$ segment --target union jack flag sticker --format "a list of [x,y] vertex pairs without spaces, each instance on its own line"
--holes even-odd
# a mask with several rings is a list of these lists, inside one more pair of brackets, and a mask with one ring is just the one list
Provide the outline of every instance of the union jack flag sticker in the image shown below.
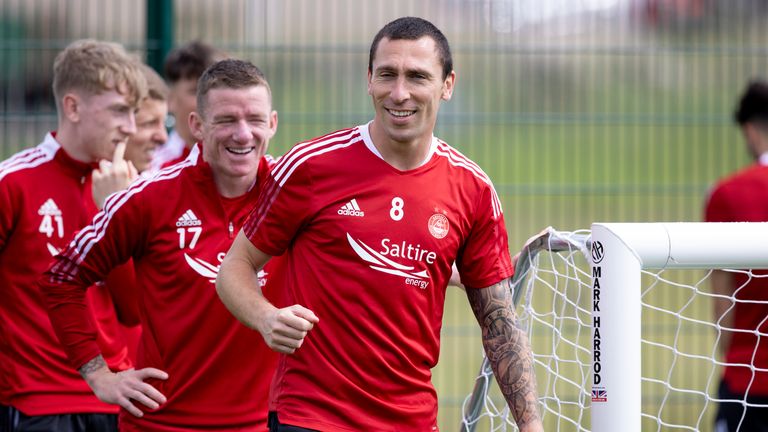
[[593,388],[592,391],[592,399],[591,397],[592,402],[606,402],[607,400],[607,391],[603,388]]

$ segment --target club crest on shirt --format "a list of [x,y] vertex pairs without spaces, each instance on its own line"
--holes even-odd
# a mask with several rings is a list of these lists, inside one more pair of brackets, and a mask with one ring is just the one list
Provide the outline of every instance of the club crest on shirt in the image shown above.
[[439,213],[435,213],[429,218],[428,223],[428,229],[431,235],[437,239],[441,239],[447,236],[450,227],[448,219],[444,214]]

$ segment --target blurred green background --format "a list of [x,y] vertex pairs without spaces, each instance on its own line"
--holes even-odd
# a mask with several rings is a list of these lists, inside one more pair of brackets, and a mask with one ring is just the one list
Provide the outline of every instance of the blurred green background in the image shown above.
[[[281,123],[270,152],[281,155],[295,142],[370,120],[373,113],[365,88],[369,42],[380,27],[398,16],[415,15],[429,19],[444,31],[452,45],[458,80],[454,98],[442,106],[436,134],[473,159],[490,174],[502,199],[513,253],[527,238],[549,224],[563,231],[589,227],[593,221],[699,221],[707,190],[718,178],[751,162],[731,117],[737,100],[749,79],[768,75],[768,2],[759,0],[217,0],[0,0],[0,159],[40,142],[45,132],[55,128],[56,116],[50,88],[52,61],[56,53],[75,38],[92,37],[120,42],[152,63],[169,48],[198,38],[261,66],[270,80]],[[462,404],[482,359],[477,326],[462,292],[450,291],[446,306],[441,363],[433,372],[440,399],[440,427],[446,431],[456,430]]]

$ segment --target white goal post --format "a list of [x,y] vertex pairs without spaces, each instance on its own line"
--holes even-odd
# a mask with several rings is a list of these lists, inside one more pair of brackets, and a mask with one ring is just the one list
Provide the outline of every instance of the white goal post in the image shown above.
[[768,268],[768,223],[594,223],[592,227],[591,255],[593,284],[593,385],[605,389],[606,401],[592,403],[592,432],[604,432],[616,430],[616,425],[622,425],[622,431],[641,432],[641,270],[682,268],[689,269],[755,269]]
[[[718,401],[712,389],[717,383],[723,362],[717,359],[717,347],[723,327],[712,318],[710,306],[716,295],[706,290],[712,269],[750,269],[729,271],[748,273],[750,277],[766,277],[750,271],[768,268],[768,223],[594,223],[589,231],[562,233],[552,229],[529,242],[522,252],[513,283],[521,323],[528,333],[532,343],[545,429],[603,432],[616,430],[640,432],[644,421],[653,421],[658,430],[708,430],[712,418],[707,418]],[[472,392],[465,400],[461,431],[489,430],[516,430],[502,399],[490,395],[491,373],[485,361]],[[696,400],[693,418],[680,421],[668,412],[674,398]],[[689,384],[679,371],[692,362],[707,362],[700,382]],[[641,363],[644,354],[655,359],[670,356],[666,369],[650,376]],[[679,305],[655,304],[654,295],[679,290],[685,294]],[[643,392],[649,386],[661,387],[660,407],[649,410]],[[668,334],[657,340],[649,328],[666,318],[670,319]],[[684,332],[689,326],[698,326],[697,334]],[[701,345],[692,349],[686,345]]]

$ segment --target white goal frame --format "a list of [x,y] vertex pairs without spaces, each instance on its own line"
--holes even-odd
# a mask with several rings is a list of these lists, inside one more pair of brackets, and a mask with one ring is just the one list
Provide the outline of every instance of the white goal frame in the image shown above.
[[[643,279],[673,269],[745,271],[768,268],[768,222],[762,223],[593,223],[590,231],[561,232],[548,228],[530,239],[520,253],[512,283],[515,305],[519,304],[523,294],[530,303],[533,284],[573,297],[561,303],[581,315],[575,319],[585,331],[582,337],[567,344],[579,356],[584,353],[579,376],[568,376],[564,380],[581,391],[575,400],[567,399],[566,405],[577,410],[590,410],[591,424],[589,430],[566,416],[567,421],[580,431],[594,432],[621,431],[640,432],[644,415],[642,411],[642,388],[644,380],[641,368],[642,347],[649,342],[642,339],[642,310],[650,305],[644,305]],[[488,360],[484,358],[472,392],[464,401],[461,432],[475,432],[481,418],[489,418],[492,431],[501,431],[514,424],[505,406],[496,404],[489,394],[494,377]],[[560,263],[576,271],[563,274],[563,285],[549,278],[553,273],[546,267]],[[520,317],[521,323],[530,333],[533,316],[547,316],[523,306]],[[548,252],[546,261],[542,261],[545,280],[538,280],[539,252]],[[541,401],[544,408],[548,407],[551,400],[549,386]],[[586,290],[569,291],[571,282]],[[587,258],[575,266],[571,258]],[[564,352],[563,360],[573,363],[573,358]],[[562,328],[551,327],[559,335]],[[562,255],[562,261],[549,258]],[[720,332],[720,323],[714,325]],[[549,358],[546,352],[541,359]]]
[[592,432],[615,431],[618,424],[624,432],[641,432],[641,270],[683,268],[691,269],[768,268],[768,223],[593,223],[591,229],[591,263],[593,291],[592,368],[594,387],[605,391],[605,401],[592,402]]

